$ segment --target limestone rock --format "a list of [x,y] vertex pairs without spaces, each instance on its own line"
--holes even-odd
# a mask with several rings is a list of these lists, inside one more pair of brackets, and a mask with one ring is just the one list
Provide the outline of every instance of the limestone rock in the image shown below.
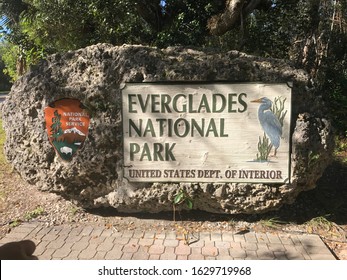
[[[310,88],[309,77],[304,71],[296,69],[285,61],[252,56],[234,51],[222,53],[177,47],[162,49],[140,46],[125,45],[117,47],[105,44],[98,44],[87,48],[51,56],[32,69],[15,83],[8,98],[2,107],[2,117],[7,136],[5,147],[5,153],[7,158],[26,181],[37,186],[43,191],[54,192],[87,208],[106,206],[114,207],[123,212],[156,212],[172,210],[172,201],[180,188],[184,188],[194,202],[194,208],[217,213],[257,213],[275,209],[286,203],[291,203],[301,191],[312,189],[330,161],[332,145],[332,134],[329,121],[325,119],[322,105],[313,88]],[[208,183],[184,183],[179,184],[165,183],[130,183],[122,179],[122,133],[121,110],[121,89],[125,82],[175,82],[173,81],[200,82],[213,82],[217,81],[236,82],[259,82],[274,83],[292,81],[292,127],[291,182],[284,184],[257,184],[235,183],[218,184]],[[52,102],[62,98],[77,98],[90,110],[91,118],[89,133],[81,152],[69,162],[62,161],[56,154],[49,142],[45,127],[44,114],[43,110]]]

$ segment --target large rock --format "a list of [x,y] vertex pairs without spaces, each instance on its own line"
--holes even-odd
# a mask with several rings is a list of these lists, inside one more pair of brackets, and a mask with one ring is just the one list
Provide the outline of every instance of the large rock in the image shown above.
[[[62,54],[55,54],[32,69],[18,81],[14,85],[8,98],[2,107],[2,117],[7,136],[5,150],[7,158],[26,181],[37,186],[43,191],[55,192],[87,208],[105,206],[112,206],[123,212],[155,212],[172,210],[172,202],[179,189],[185,189],[194,201],[194,208],[217,213],[257,213],[275,209],[286,203],[291,203],[301,191],[312,189],[330,161],[332,142],[330,123],[324,117],[322,102],[310,86],[308,75],[281,60],[260,58],[234,51],[219,53],[174,47],[161,50],[156,48],[126,45],[117,47],[104,44],[100,44]],[[291,184],[201,183],[131,183],[122,179],[122,132],[121,109],[121,87],[126,82],[167,82],[171,81],[198,81],[259,82],[274,83],[292,81],[292,125]],[[91,120],[88,137],[82,151],[69,162],[62,161],[49,143],[44,120],[44,108],[54,101],[66,97],[77,98],[88,107],[91,113]]]

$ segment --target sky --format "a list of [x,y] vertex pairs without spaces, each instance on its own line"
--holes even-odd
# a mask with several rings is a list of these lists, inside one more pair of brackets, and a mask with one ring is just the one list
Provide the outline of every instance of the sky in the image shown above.
[[7,17],[3,16],[0,19],[0,42],[4,40],[3,34],[6,33],[7,35],[10,31],[7,27],[6,25],[8,22],[9,21]]

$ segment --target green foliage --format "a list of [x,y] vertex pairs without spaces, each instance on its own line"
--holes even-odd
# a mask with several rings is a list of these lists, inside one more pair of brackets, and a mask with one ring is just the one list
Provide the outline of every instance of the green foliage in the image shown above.
[[0,50],[1,58],[5,65],[5,69],[3,69],[3,73],[7,75],[11,78],[11,81],[14,81],[18,79],[18,74],[16,68],[17,63],[17,59],[19,56],[20,51],[18,46],[14,44],[7,42],[6,43],[2,43],[0,46]]
[[29,221],[35,218],[44,214],[45,212],[45,210],[40,206],[38,207],[33,210],[26,213],[24,217],[25,220]]
[[185,203],[188,208],[191,209],[193,208],[193,201],[192,199],[185,190],[181,188],[178,192],[174,198],[173,203],[175,205],[179,205],[183,203]]
[[259,224],[260,223],[263,227],[265,227],[273,229],[276,229],[281,226],[279,225],[286,223],[280,220],[276,217],[273,218],[266,219],[260,220]]
[[235,49],[256,55],[292,60],[295,66],[307,70],[317,88],[317,92],[321,93],[336,127],[344,134],[347,130],[347,121],[344,115],[347,108],[347,47],[347,2],[343,0],[322,0],[318,1],[296,0],[271,0],[272,4],[263,9],[253,10],[249,16],[237,21],[236,27],[221,36],[211,36],[207,27],[207,22],[211,17],[220,13],[225,9],[226,0],[203,0],[199,1],[187,0],[140,0],[136,1],[122,0],[2,0],[0,4],[2,15],[6,16],[6,25],[12,31],[3,33],[2,37],[11,44],[6,46],[3,58],[7,72],[14,81],[20,74],[17,65],[20,57],[25,63],[25,69],[51,53],[75,49],[102,42],[116,45],[129,44],[140,44],[164,47],[175,45],[206,47],[212,47],[225,51]]

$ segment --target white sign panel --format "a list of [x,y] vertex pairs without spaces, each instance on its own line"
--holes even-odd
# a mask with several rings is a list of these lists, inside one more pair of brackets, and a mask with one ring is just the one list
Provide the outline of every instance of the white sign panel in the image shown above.
[[127,84],[123,90],[124,177],[133,182],[288,182],[290,174],[289,136],[291,109],[291,88],[284,84],[150,84]]

